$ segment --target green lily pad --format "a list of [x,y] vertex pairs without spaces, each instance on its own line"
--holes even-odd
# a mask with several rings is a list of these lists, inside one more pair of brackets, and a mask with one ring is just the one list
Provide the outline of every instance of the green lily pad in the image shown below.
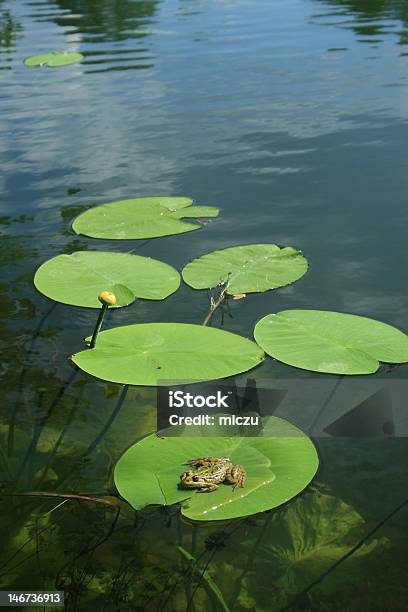
[[185,218],[217,217],[219,213],[218,208],[207,206],[191,206],[193,200],[183,197],[174,197],[158,196],[129,199],[103,204],[87,210],[75,219],[72,226],[75,233],[95,238],[114,239],[143,239],[178,234],[199,229],[201,225],[194,223],[188,223],[181,220]]
[[[225,520],[249,515],[276,507],[286,502],[304,489],[312,479],[318,467],[318,458],[315,448],[309,438],[293,425],[277,417],[269,417],[263,432],[263,437],[203,437],[161,437],[150,435],[135,444],[124,453],[116,465],[114,475],[116,486],[121,496],[137,510],[149,505],[167,505],[182,502],[181,513],[191,520],[204,521]],[[247,475],[244,487],[235,489],[230,485],[222,483],[216,491],[205,493],[179,488],[180,476],[187,468],[185,464],[189,459],[207,456],[227,457],[234,463],[239,463],[245,468]]]
[[376,320],[351,314],[314,310],[288,310],[265,316],[255,326],[254,335],[257,343],[272,357],[291,366],[319,372],[352,375],[375,373],[379,367],[379,362],[392,363],[401,363],[408,362],[408,336],[396,328]]
[[81,53],[75,52],[71,52],[63,51],[61,52],[53,52],[31,56],[25,59],[24,64],[31,67],[43,66],[54,67],[58,67],[72,64],[79,63],[85,58]]
[[180,276],[174,268],[162,262],[149,258],[131,254],[93,251],[79,251],[69,255],[60,255],[49,260],[42,264],[35,274],[34,281],[37,290],[53,300],[66,304],[94,308],[102,308],[97,295],[102,291],[111,291],[116,295],[117,301],[116,307],[126,306],[138,298],[156,300],[163,300],[178,289],[180,282]]
[[264,360],[264,353],[254,342],[238,335],[215,328],[211,328],[198,325],[177,323],[151,323],[123,326],[107,330],[100,333],[95,347],[75,354],[70,359],[85,372],[104,380],[124,384],[150,386],[166,386],[183,382],[194,382],[225,378],[251,369]]
[[194,289],[206,289],[215,287],[222,283],[228,282],[228,293],[232,295],[258,292],[262,292],[284,286],[294,282],[300,278],[306,273],[308,266],[307,261],[301,252],[291,247],[280,247],[274,244],[253,244],[227,248],[223,250],[215,251],[198,258],[186,265],[182,271],[183,280]]

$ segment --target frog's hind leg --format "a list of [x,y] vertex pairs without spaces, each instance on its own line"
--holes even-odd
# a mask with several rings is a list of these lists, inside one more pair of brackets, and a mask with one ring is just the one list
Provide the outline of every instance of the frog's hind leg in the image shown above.
[[208,485],[204,487],[200,487],[197,491],[199,493],[205,493],[214,491],[219,488],[217,484],[208,484]]
[[226,482],[234,485],[233,488],[234,490],[239,487],[243,487],[245,483],[246,477],[246,470],[242,465],[236,464],[230,466],[227,471],[225,479]]

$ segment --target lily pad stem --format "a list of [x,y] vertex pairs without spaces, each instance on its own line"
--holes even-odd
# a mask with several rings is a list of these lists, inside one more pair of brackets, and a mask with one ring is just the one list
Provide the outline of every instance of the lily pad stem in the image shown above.
[[102,308],[99,314],[95,328],[93,334],[90,345],[91,349],[95,347],[96,341],[102,325],[104,318],[106,312],[109,306],[113,306],[116,305],[117,301],[115,294],[110,291],[103,291],[98,295],[98,299],[102,304]]
[[108,304],[104,303],[103,303],[100,311],[99,314],[93,334],[89,347],[91,349],[95,347],[96,341],[99,333],[102,326],[105,314],[109,306]]

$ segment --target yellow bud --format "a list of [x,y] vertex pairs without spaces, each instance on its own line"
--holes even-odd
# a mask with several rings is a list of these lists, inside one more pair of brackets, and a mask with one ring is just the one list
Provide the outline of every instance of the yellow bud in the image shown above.
[[101,303],[106,305],[111,306],[115,305],[117,301],[114,293],[109,291],[103,291],[98,295],[98,299]]

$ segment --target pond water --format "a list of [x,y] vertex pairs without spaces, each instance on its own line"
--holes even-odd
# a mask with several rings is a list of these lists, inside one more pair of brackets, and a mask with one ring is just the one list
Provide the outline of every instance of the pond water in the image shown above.
[[[66,357],[79,349],[95,324],[95,311],[59,305],[55,307],[33,288],[33,273],[42,262],[56,254],[88,249],[130,251],[160,259],[179,269],[194,256],[232,245],[268,242],[299,247],[309,259],[310,271],[293,286],[232,303],[232,318],[225,319],[224,328],[252,338],[254,323],[268,313],[289,308],[317,308],[366,315],[408,330],[407,251],[408,2],[401,0],[50,0],[46,1],[0,0],[0,63],[1,347],[0,477],[2,490],[93,494],[108,500],[114,491],[112,469],[120,454],[139,437],[156,430],[156,395],[153,389],[133,388],[117,410],[121,388],[72,371]],[[1,497],[0,589],[66,589],[67,610],[150,610],[405,610],[407,598],[407,421],[403,400],[390,427],[370,428],[368,414],[358,435],[329,435],[316,425],[323,410],[304,420],[301,405],[291,415],[313,436],[322,463],[314,486],[280,510],[221,525],[193,526],[181,520],[175,508],[134,512],[124,505],[119,519],[111,507],[71,500]],[[150,194],[185,195],[221,209],[220,216],[195,233],[146,241],[97,241],[73,235],[69,224],[81,211],[105,201]],[[184,286],[164,302],[141,302],[112,314],[107,326],[154,321],[202,322],[208,310],[207,297]],[[63,49],[84,53],[84,63],[58,69],[28,69],[22,62],[29,55]],[[306,376],[269,359],[254,372],[264,380]],[[373,378],[403,384],[408,376],[407,364],[391,370],[384,368]],[[192,564],[178,546],[197,559]]]

